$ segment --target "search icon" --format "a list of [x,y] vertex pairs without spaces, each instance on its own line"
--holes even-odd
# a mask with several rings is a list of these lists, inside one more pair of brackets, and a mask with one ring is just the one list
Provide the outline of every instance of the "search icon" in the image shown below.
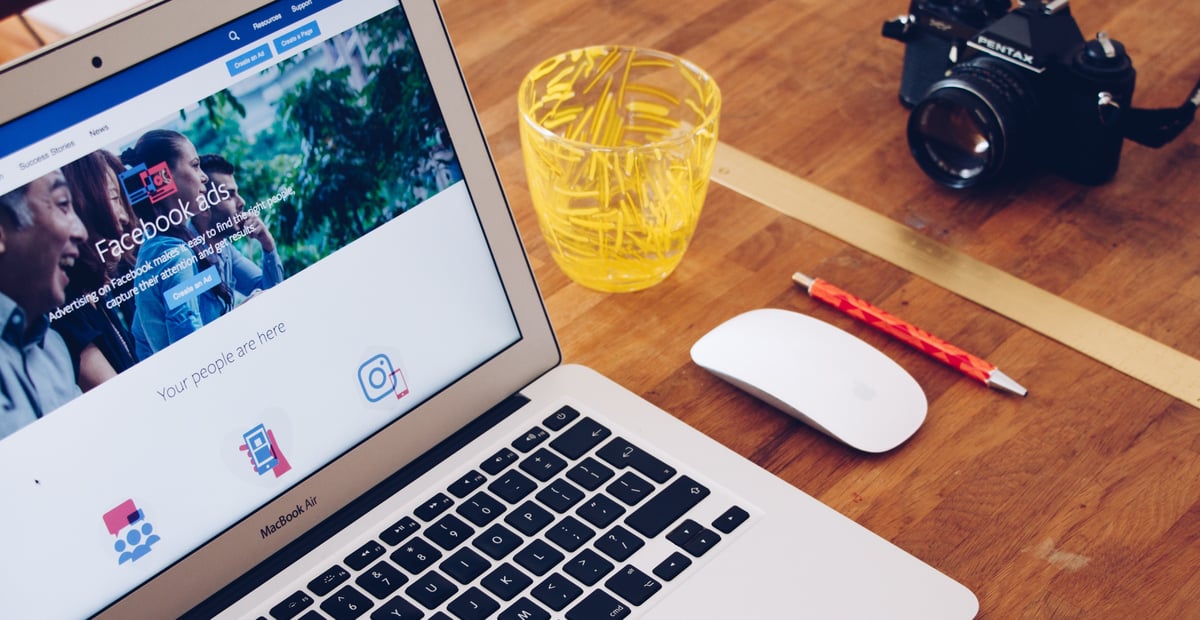
[[228,32],[228,36],[229,40],[234,41],[240,41],[240,37],[237,32],[237,31],[232,30]]

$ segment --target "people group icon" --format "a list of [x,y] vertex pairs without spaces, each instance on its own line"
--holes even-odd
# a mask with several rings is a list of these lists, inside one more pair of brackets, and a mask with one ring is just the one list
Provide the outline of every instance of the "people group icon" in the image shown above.
[[154,531],[153,525],[146,520],[143,512],[136,505],[131,498],[104,514],[103,519],[110,534],[118,537],[114,544],[114,549],[118,556],[118,565],[136,561],[150,552],[153,545],[161,539]]
[[160,539],[158,535],[153,534],[153,525],[143,520],[139,527],[135,524],[127,529],[124,539],[118,539],[113,546],[119,555],[118,565],[130,561],[135,561],[150,552],[152,545]]

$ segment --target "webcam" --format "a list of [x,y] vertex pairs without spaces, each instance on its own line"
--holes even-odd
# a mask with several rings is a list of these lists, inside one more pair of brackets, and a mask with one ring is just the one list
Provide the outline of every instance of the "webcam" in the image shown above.
[[91,59],[91,63],[93,67],[98,69],[102,66],[103,62],[102,58],[99,56],[95,56]]

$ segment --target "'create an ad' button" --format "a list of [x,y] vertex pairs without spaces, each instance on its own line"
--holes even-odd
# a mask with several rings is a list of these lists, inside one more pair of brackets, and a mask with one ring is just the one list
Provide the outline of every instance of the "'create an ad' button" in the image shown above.
[[208,268],[196,275],[168,290],[165,295],[168,308],[173,309],[195,298],[218,285],[221,281],[218,269],[214,266]]
[[270,47],[264,43],[225,62],[230,76],[235,76],[243,72],[262,64],[273,57]]

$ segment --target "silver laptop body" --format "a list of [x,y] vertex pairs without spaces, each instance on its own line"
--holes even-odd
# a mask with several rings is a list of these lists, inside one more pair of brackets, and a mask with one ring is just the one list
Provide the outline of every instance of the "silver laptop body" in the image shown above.
[[[564,365],[436,5],[429,0],[176,1],[146,7],[0,70],[0,194],[21,193],[34,205],[53,178],[87,184],[74,163],[104,150],[122,157],[117,196],[137,218],[107,236],[63,219],[64,257],[47,277],[58,306],[21,318],[44,329],[12,336],[40,361],[30,389],[20,373],[6,380],[0,442],[0,521],[6,560],[0,568],[0,617],[256,617],[968,618],[979,610],[975,596],[963,586],[586,367]],[[88,368],[72,347],[87,312],[137,343],[115,377],[73,393]],[[229,175],[207,171],[200,186],[184,160],[150,155],[149,136],[185,136],[197,156],[216,154],[235,165],[242,214],[205,229],[234,186]],[[91,290],[79,290],[84,246],[112,262]],[[39,276],[6,243],[0,268]],[[273,236],[273,252],[244,221],[251,211]],[[16,285],[9,306],[32,297]],[[69,192],[78,212],[87,188]],[[0,223],[27,235],[10,215]]]

